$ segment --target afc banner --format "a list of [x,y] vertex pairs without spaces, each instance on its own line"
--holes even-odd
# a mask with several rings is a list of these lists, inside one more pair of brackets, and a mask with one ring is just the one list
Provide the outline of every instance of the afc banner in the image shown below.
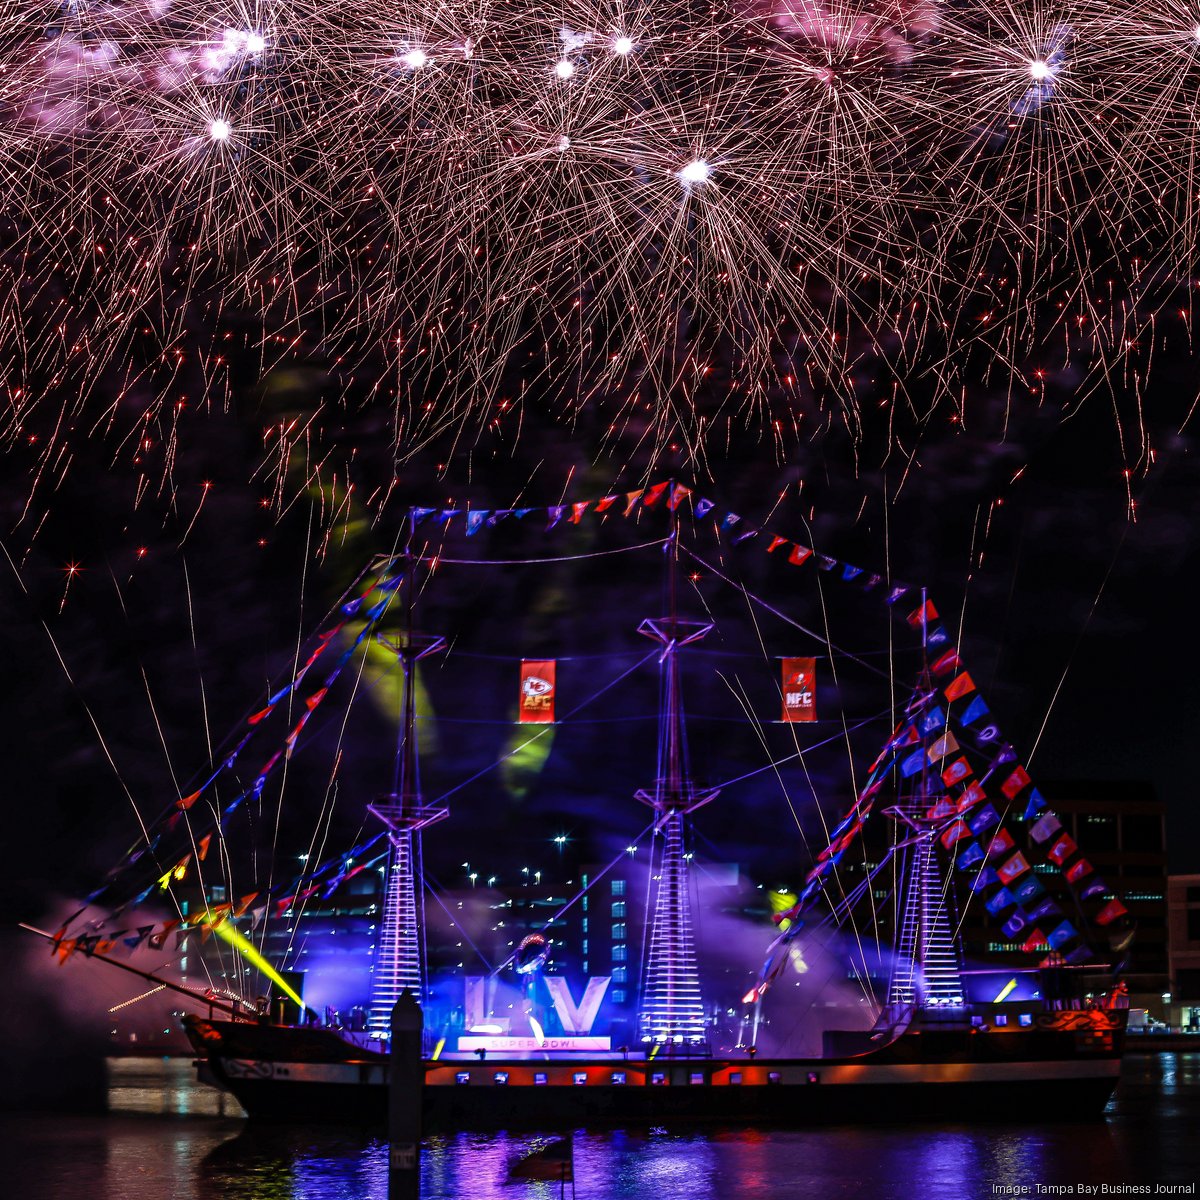
[[782,719],[785,723],[816,721],[815,694],[815,659],[810,657],[791,657],[782,659],[782,698],[783,702]]
[[522,660],[521,667],[519,706],[519,723],[554,723],[555,681],[556,660]]

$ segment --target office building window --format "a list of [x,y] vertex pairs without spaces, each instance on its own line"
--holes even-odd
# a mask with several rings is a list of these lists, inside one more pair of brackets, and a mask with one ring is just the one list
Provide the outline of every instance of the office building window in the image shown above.
[[622,879],[615,879],[611,881],[611,894],[615,897],[625,895],[626,881]]
[[1090,814],[1080,818],[1079,838],[1080,842],[1094,852],[1118,849],[1118,830],[1117,821],[1114,816]]
[[613,941],[624,941],[626,936],[626,925],[622,922],[612,924],[611,936]]
[[624,918],[626,915],[626,906],[625,901],[614,901],[612,904],[612,918]]
[[623,963],[627,961],[627,946],[624,942],[612,946],[612,961],[615,963]]
[[1121,835],[1122,849],[1126,851],[1153,853],[1161,853],[1163,849],[1163,823],[1160,816],[1149,814],[1124,814],[1121,819]]

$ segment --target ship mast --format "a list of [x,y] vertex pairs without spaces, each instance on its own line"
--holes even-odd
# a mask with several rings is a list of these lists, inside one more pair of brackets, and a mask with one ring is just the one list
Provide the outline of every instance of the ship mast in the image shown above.
[[[917,784],[907,798],[887,813],[897,821],[897,838],[901,837],[901,828],[907,829],[905,858],[902,871],[903,887],[902,908],[888,1000],[894,1013],[904,1009],[961,1009],[964,999],[952,901],[934,843],[945,818],[930,816],[944,796],[939,773],[931,771],[930,739],[944,735],[944,728],[924,734],[921,744],[925,752]],[[927,656],[926,594],[922,588],[922,628],[923,664],[917,694],[924,696],[934,689]]]
[[686,817],[715,798],[717,791],[697,791],[690,776],[682,699],[680,650],[706,637],[713,624],[679,618],[677,590],[679,517],[673,512],[670,536],[665,547],[669,615],[644,619],[637,631],[661,645],[660,678],[659,769],[653,792],[639,789],[635,797],[655,810],[655,832],[663,836],[639,1019],[639,1032],[643,1041],[669,1045],[704,1043],[705,1021],[690,904],[690,856],[685,851]]
[[425,998],[424,896],[420,831],[447,816],[449,809],[424,805],[421,791],[416,716],[416,664],[444,647],[444,638],[420,633],[414,629],[417,556],[413,553],[417,519],[410,511],[408,537],[404,552],[405,590],[404,632],[399,643],[380,636],[378,641],[397,655],[403,674],[402,705],[393,791],[377,798],[367,809],[386,826],[390,848],[373,962],[368,1028],[374,1035],[387,1036],[392,1009],[400,995],[407,990],[421,1003]]

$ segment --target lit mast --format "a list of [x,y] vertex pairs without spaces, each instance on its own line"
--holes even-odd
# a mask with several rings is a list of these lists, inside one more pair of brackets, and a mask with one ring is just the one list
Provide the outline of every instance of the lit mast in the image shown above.
[[[959,1008],[964,1002],[951,896],[938,859],[934,839],[944,820],[931,815],[943,795],[941,787],[931,783],[928,738],[926,734],[921,743],[925,751],[917,788],[909,797],[887,813],[910,831],[906,850],[903,905],[888,1000],[893,1008]],[[917,694],[927,696],[933,688],[927,657],[927,597],[923,588],[921,611],[923,663]]]
[[395,788],[368,806],[368,811],[386,825],[390,847],[373,967],[368,1028],[373,1034],[386,1035],[395,1002],[406,989],[422,1004],[425,999],[424,905],[420,831],[449,815],[446,808],[425,806],[421,795],[416,717],[416,663],[444,647],[444,638],[415,632],[413,622],[417,558],[412,551],[416,528],[415,514],[410,510],[408,540],[404,550],[406,602],[404,639],[399,643],[380,637],[378,641],[396,654],[403,672],[402,707]]
[[661,619],[647,618],[639,625],[638,632],[660,643],[660,680],[659,769],[653,792],[640,789],[635,797],[655,810],[655,832],[664,835],[650,928],[650,940],[639,1015],[639,1033],[644,1041],[674,1044],[703,1043],[706,1026],[691,915],[690,890],[690,857],[684,850],[685,817],[716,797],[717,791],[697,791],[690,777],[682,700],[680,649],[704,638],[713,629],[712,623],[684,620],[678,616],[677,587],[679,518],[673,511],[670,536],[665,547],[669,614]]

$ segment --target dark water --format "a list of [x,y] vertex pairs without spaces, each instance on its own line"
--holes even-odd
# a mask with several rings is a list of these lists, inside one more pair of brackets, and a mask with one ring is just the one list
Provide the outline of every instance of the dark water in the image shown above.
[[[1131,1056],[1117,1096],[1104,1121],[1036,1126],[1019,1122],[987,1126],[843,1127],[796,1131],[742,1130],[699,1134],[575,1134],[575,1193],[582,1199],[695,1200],[699,1198],[966,1198],[998,1196],[995,1185],[1026,1185],[1033,1197],[1063,1194],[1037,1188],[1072,1187],[1070,1194],[1131,1195],[1130,1189],[1200,1183],[1200,1055],[1165,1054]],[[109,1117],[7,1117],[0,1120],[0,1197],[31,1200],[386,1200],[386,1146],[368,1134],[309,1129],[253,1130],[246,1128],[235,1103],[193,1083],[187,1061],[113,1062]],[[558,1183],[508,1182],[509,1166],[536,1142],[526,1135],[466,1135],[430,1140],[423,1157],[423,1197],[512,1200],[558,1196]]]

